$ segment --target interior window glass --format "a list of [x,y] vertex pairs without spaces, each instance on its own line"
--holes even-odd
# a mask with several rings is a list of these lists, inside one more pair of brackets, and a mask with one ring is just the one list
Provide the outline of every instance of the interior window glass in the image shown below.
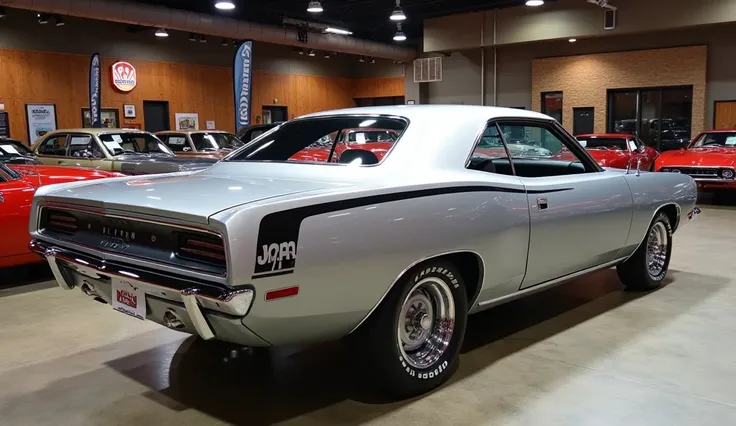
[[156,137],[149,133],[143,132],[127,132],[123,133],[107,133],[99,135],[101,141],[113,156],[124,154],[166,154],[171,155],[174,153]]
[[[614,137],[610,138],[602,137],[577,137],[578,141],[588,150],[598,150],[621,151],[627,151],[627,143],[625,138],[621,137]],[[633,140],[629,142],[633,147],[632,149],[636,150],[636,146]]]
[[178,152],[189,151],[184,148],[188,148],[186,137],[182,135],[169,135],[166,142],[167,146],[174,152]]
[[73,135],[69,137],[69,156],[76,157],[83,157],[91,155],[91,147],[90,145],[91,139],[89,135]]
[[41,155],[66,156],[67,144],[67,135],[57,135],[47,139],[38,146],[37,152]]
[[490,124],[484,131],[478,143],[475,147],[472,153],[467,167],[470,169],[493,173],[513,175],[511,164],[502,140],[498,131],[496,124]]
[[[504,138],[507,144],[512,160],[516,174],[523,177],[547,177],[582,173],[586,172],[585,162],[580,159],[574,151],[581,149],[577,146],[573,146],[574,142],[565,138],[559,137],[544,125],[531,124],[499,123]],[[587,145],[591,144],[589,139]]]

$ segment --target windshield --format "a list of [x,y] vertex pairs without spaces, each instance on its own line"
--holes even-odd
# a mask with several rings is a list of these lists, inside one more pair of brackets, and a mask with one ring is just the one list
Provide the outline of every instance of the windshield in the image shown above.
[[695,140],[691,146],[691,148],[710,146],[732,147],[736,146],[736,131],[733,132],[704,133]]
[[197,151],[201,151],[225,149],[235,149],[244,145],[235,135],[228,133],[192,133],[191,138]]
[[23,156],[32,156],[31,150],[21,143],[14,140],[0,139],[0,156],[4,157]]
[[167,147],[156,137],[150,133],[142,132],[127,132],[123,133],[110,133],[100,134],[99,138],[113,156],[124,154],[132,154],[136,153],[147,154],[163,154],[174,155],[172,151]]
[[604,150],[623,151],[627,151],[626,138],[604,138],[598,137],[594,138],[590,137],[576,137],[587,150]]
[[[287,122],[269,132],[265,133],[224,161],[244,161],[305,162],[316,163],[333,162],[357,164],[377,164],[399,138],[408,125],[406,119],[383,117],[334,116],[303,119]],[[371,133],[376,142],[383,142],[374,146],[357,147],[352,142],[344,143],[346,139],[350,142],[351,134],[356,134],[355,142],[359,142],[365,133]],[[370,130],[359,130],[370,126]]]

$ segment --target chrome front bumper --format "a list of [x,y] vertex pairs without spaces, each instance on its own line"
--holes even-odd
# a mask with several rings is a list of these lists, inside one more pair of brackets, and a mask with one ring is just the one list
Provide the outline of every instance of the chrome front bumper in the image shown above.
[[[59,286],[66,291],[79,286],[86,294],[101,298],[108,304],[111,291],[108,284],[111,276],[122,278],[143,290],[147,296],[148,308],[147,318],[172,328],[165,314],[161,315],[160,309],[155,314],[151,312],[156,306],[163,307],[172,313],[180,310],[179,315],[184,315],[185,323],[192,326],[198,335],[206,340],[219,337],[211,324],[221,324],[228,335],[234,331],[233,325],[247,315],[254,299],[254,288],[229,289],[210,284],[193,281],[185,277],[176,277],[113,262],[87,255],[38,240],[33,240],[29,248],[46,259]],[[250,344],[251,338],[242,339],[238,336],[222,339],[242,343]],[[256,336],[252,336],[261,342],[255,342],[268,344]]]

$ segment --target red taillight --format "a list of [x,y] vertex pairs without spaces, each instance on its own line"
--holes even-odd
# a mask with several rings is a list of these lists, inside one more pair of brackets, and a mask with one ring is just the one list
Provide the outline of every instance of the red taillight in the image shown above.
[[65,232],[72,232],[72,233],[77,231],[77,219],[71,214],[64,212],[51,210],[48,214],[45,225],[45,228],[56,231]]
[[209,239],[201,237],[184,236],[181,241],[181,244],[178,250],[179,256],[197,260],[224,265],[226,259],[224,246],[221,240],[215,238]]
[[265,299],[268,301],[297,295],[299,293],[299,289],[298,285],[293,287],[290,287],[274,290],[269,291],[265,293]]

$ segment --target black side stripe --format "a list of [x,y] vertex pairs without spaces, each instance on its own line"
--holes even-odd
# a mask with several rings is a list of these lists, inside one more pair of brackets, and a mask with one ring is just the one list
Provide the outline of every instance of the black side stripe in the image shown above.
[[[293,242],[298,248],[298,236],[302,221],[308,217],[344,210],[384,203],[441,195],[477,192],[499,192],[523,194],[539,194],[568,191],[573,188],[565,188],[545,190],[535,190],[529,191],[521,189],[477,185],[479,186],[463,186],[435,188],[376,195],[336,201],[296,208],[272,213],[263,217],[260,224],[256,249],[257,257],[265,258],[269,247],[275,244],[280,245],[285,242]],[[289,259],[269,261],[263,264],[255,263],[252,280],[274,276],[293,273],[297,258]]]

